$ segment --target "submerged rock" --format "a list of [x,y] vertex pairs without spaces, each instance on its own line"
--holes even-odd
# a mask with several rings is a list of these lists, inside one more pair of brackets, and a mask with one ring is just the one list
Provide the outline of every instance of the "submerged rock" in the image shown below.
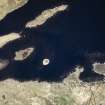
[[1,60],[0,58],[0,70],[1,70],[8,66],[9,62],[8,60]]

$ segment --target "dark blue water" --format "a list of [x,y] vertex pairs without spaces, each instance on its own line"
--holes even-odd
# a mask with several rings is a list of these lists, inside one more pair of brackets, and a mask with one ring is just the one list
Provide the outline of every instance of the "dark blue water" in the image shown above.
[[[71,72],[73,72],[73,69],[77,66],[75,65],[80,65],[84,67],[84,72],[80,74],[80,79],[84,81],[89,81],[89,80],[93,81],[99,79],[97,80],[101,80],[105,77],[102,75],[97,74],[92,71],[92,63],[96,61],[104,62],[105,60],[105,45],[104,47],[105,41],[104,42],[105,36],[104,37],[105,32],[104,30],[105,18],[105,14],[104,9],[105,11],[104,3],[103,1],[95,0],[88,0],[72,1],[72,8],[70,1],[64,0],[52,2],[48,0],[30,0],[26,5],[19,9],[7,15],[0,23],[0,35],[2,36],[5,34],[13,32],[22,32],[21,36],[22,35],[24,35],[27,37],[21,39],[14,42],[12,42],[7,45],[2,49],[0,49],[0,58],[5,59],[10,59],[11,62],[9,66],[4,70],[0,72],[0,76],[1,80],[8,78],[13,78],[21,81],[30,80],[51,81],[60,81],[64,79]],[[70,4],[71,9],[62,13],[60,13],[47,21],[46,23],[36,29],[34,28],[28,29],[30,28],[25,28],[25,24],[29,21],[33,19],[45,9],[51,8],[61,4],[63,3],[68,4]],[[26,48],[32,46],[36,48],[35,52],[26,60],[21,62],[15,62],[11,61],[11,60],[15,55],[15,51]],[[45,57],[50,58],[51,62],[48,66],[44,66],[40,63]],[[89,59],[89,54],[95,54],[96,56],[94,57],[90,57]],[[100,56],[97,56],[97,52],[98,53],[100,53]]]

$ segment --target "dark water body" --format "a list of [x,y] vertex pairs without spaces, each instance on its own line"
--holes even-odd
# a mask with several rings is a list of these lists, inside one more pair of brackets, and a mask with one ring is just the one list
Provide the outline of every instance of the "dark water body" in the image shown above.
[[[64,0],[57,0],[59,1],[53,3],[47,0],[30,0],[26,5],[19,9],[7,15],[0,23],[0,35],[2,36],[9,33],[14,32],[18,32],[22,31],[22,35],[24,34],[26,37],[10,43],[0,50],[0,58],[5,59],[9,59],[11,62],[9,66],[4,70],[0,71],[0,79],[3,80],[7,78],[13,78],[21,81],[36,80],[36,79],[42,81],[60,81],[64,79],[71,72],[73,72],[73,69],[77,66],[75,65],[80,65],[84,67],[84,72],[80,74],[80,79],[84,81],[90,81],[101,80],[105,77],[103,76],[93,72],[92,69],[92,65],[95,61],[104,62],[105,60],[105,32],[104,28],[105,22],[105,10],[104,3],[103,1],[95,0],[80,0],[79,2],[73,1],[71,10],[59,14],[50,19],[44,24],[40,27],[36,29],[34,28],[25,28],[25,24],[29,21],[33,19],[44,10],[50,8],[54,7],[63,3],[71,4],[70,1]],[[15,55],[14,56],[15,52],[16,51],[32,46],[36,48],[35,52],[26,60],[21,62],[15,62],[11,60]],[[52,62],[47,66],[42,66],[41,62],[45,57],[49,58]],[[92,57],[91,58],[91,54],[96,54],[96,56]],[[100,56],[97,56],[98,53],[100,53]]]

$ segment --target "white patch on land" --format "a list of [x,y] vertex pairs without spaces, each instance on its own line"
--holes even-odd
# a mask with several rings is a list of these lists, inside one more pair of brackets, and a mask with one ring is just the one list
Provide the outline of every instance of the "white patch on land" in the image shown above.
[[48,59],[43,59],[43,65],[45,66],[49,64],[50,62],[50,60]]

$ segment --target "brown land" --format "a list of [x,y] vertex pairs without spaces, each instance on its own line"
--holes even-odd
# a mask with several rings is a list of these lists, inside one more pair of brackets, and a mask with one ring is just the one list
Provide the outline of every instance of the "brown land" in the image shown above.
[[[3,81],[0,81],[0,105],[105,105],[105,84],[103,83],[104,81],[97,82],[91,83],[85,83],[79,80],[79,75],[81,71],[82,73],[82,68],[76,68],[76,72],[75,72],[71,74],[60,83],[58,83],[52,82],[54,83],[44,82],[33,81],[25,82],[20,82],[12,79],[8,79]],[[26,3],[26,0],[1,0],[0,3],[0,19],[1,19],[8,13],[18,8]],[[11,33],[11,34],[0,37],[0,47],[2,47],[10,41],[17,40],[15,39],[19,38],[19,35],[15,33]],[[104,64],[96,64],[95,66],[96,72],[100,73],[105,73]],[[16,52],[16,56],[17,55],[15,59],[21,59],[24,51],[29,51],[25,49],[25,50],[20,51]],[[0,61],[0,68],[2,68],[7,65],[9,64],[8,60],[2,61],[1,59]],[[37,18],[39,24],[42,24],[43,22],[38,19],[41,19],[44,21],[46,21],[42,19],[43,18],[43,14],[42,17]],[[32,20],[31,22],[26,25],[28,26],[32,25],[33,27]],[[15,36],[14,37],[11,35],[15,34]],[[34,20],[36,26],[36,20]],[[51,12],[47,11],[49,15],[49,13]],[[30,53],[26,54],[29,55],[29,54]]]

